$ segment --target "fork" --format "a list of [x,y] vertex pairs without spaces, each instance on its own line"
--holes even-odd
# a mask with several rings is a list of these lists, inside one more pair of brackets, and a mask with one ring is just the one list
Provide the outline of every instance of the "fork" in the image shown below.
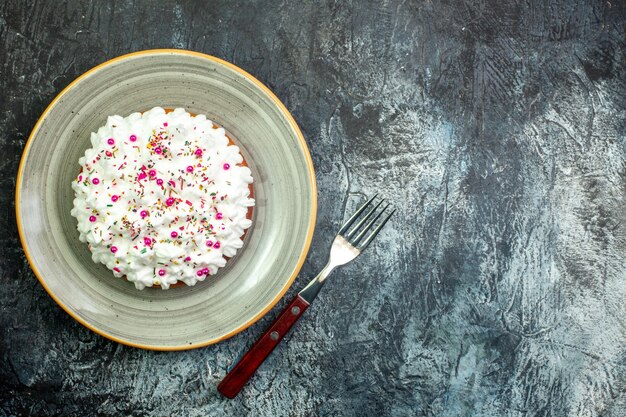
[[379,210],[384,201],[380,201],[372,208],[352,228],[352,226],[373,202],[378,196],[374,195],[350,217],[340,229],[333,241],[328,263],[316,277],[294,298],[273,323],[223,379],[218,386],[218,391],[228,398],[234,398],[291,328],[315,299],[330,273],[337,267],[345,264],[356,258],[373,240],[396,210],[394,208],[384,219],[378,221],[389,206],[389,203]]

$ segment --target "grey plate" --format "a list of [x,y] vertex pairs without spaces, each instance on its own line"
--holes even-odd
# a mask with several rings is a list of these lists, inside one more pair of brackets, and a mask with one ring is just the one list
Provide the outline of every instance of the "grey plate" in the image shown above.
[[[176,350],[200,347],[228,338],[249,326],[270,310],[290,286],[302,265],[311,241],[316,217],[316,186],[312,162],[303,136],[286,108],[265,86],[249,74],[229,63],[204,54],[179,50],[150,50],[118,57],[88,71],[73,82],[54,99],[36,124],[26,145],[19,169],[16,188],[16,208],[19,233],[28,261],[41,283],[54,300],[75,319],[97,333],[124,344],[149,349]],[[169,108],[182,107],[192,113],[203,114],[226,129],[242,152],[253,172],[256,203],[253,226],[246,235],[245,245],[220,273],[193,287],[174,288],[166,291],[156,288],[137,291],[131,283],[116,278],[104,266],[94,264],[86,245],[79,241],[75,220],[70,214],[73,197],[71,182],[79,170],[78,160],[89,145],[90,133],[105,123],[109,115],[146,111],[155,106]]]

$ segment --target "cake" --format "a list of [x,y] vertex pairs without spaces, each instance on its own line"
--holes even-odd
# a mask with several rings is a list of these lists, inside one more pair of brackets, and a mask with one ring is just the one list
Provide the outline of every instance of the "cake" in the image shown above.
[[133,113],[127,117],[111,116],[103,127],[91,135],[91,146],[79,160],[81,171],[72,183],[75,197],[71,214],[76,218],[80,241],[87,243],[94,262],[103,263],[118,278],[124,277],[139,289],[156,286],[166,289],[180,282],[191,286],[217,272],[242,247],[245,232],[251,225],[251,211],[254,204],[251,172],[236,145],[228,138],[224,129],[215,125],[203,115],[193,115],[180,108],[168,112],[162,108],[156,107],[144,113]]

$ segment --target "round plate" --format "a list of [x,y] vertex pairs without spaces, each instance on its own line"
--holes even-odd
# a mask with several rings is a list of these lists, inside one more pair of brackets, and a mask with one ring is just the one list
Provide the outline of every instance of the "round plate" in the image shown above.
[[[316,186],[312,162],[303,135],[284,105],[259,81],[234,65],[207,55],[183,50],[150,50],[118,57],[94,68],[76,79],[54,99],[36,124],[25,147],[18,173],[16,189],[16,208],[19,233],[28,261],[44,288],[59,305],[79,322],[101,335],[124,344],[147,349],[168,350],[190,349],[218,342],[243,330],[272,308],[290,286],[302,266],[312,238],[316,213]],[[104,266],[93,262],[86,244],[79,242],[75,219],[70,215],[74,194],[70,184],[79,170],[78,160],[90,145],[90,133],[104,125],[108,116],[148,110],[156,106],[171,108],[181,107],[192,113],[203,114],[226,130],[241,150],[252,170],[256,203],[252,228],[247,233],[244,247],[218,274],[193,287],[136,290],[133,284],[117,278]]]

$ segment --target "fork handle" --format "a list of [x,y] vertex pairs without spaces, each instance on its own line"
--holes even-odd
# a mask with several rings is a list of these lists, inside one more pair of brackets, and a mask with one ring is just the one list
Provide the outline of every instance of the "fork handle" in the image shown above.
[[234,398],[239,392],[273,350],[280,342],[289,330],[303,314],[310,304],[298,294],[272,324],[253,345],[249,350],[231,370],[220,383],[218,386],[218,391],[228,398]]

